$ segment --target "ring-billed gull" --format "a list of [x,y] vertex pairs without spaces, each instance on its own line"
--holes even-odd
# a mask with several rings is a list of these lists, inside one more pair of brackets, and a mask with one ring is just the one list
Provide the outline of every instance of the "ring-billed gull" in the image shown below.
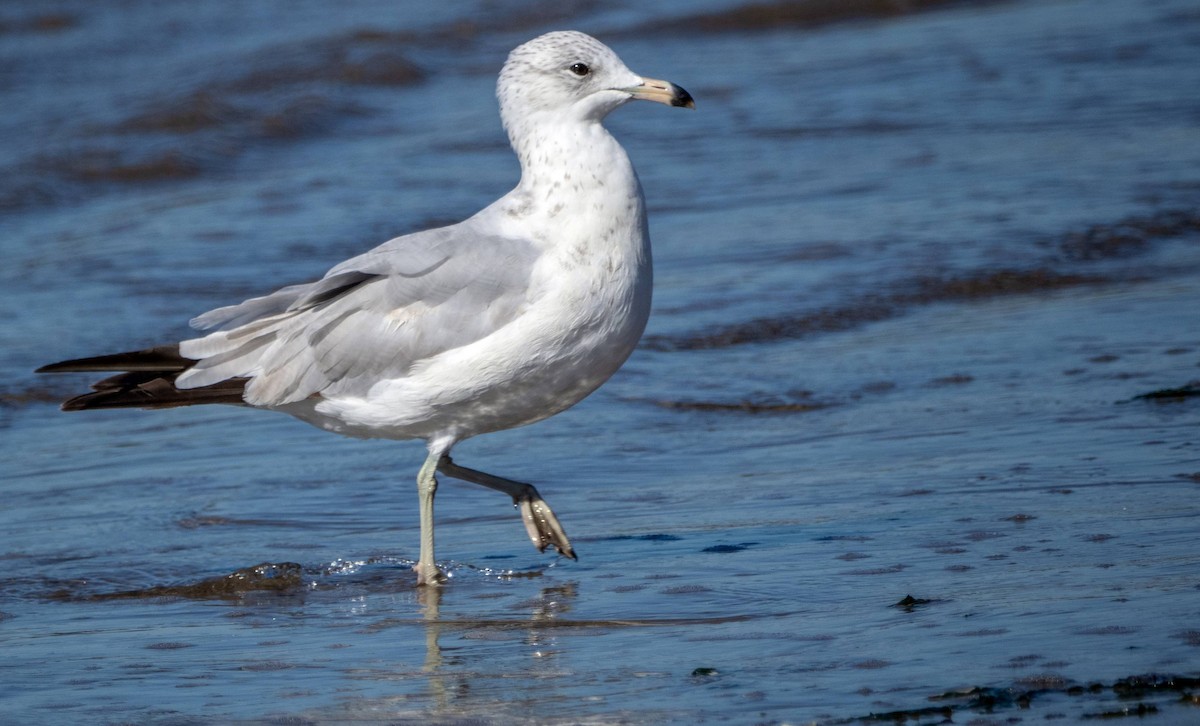
[[643,193],[625,150],[600,124],[608,113],[634,98],[693,108],[691,95],[672,83],[635,75],[606,45],[583,33],[568,31],[545,34],[511,51],[496,87],[502,121],[521,166],[520,184],[505,196],[461,223],[398,237],[332,268],[323,278],[205,313],[191,322],[206,335],[147,350],[61,362],[40,368],[40,372],[119,371],[61,406],[67,411],[104,408],[162,408],[209,403],[238,404],[284,412],[326,430],[355,437],[426,440],[428,455],[417,476],[420,516],[418,583],[432,585],[444,579],[434,560],[433,506],[437,472],[507,493],[520,509],[528,534],[540,552],[550,545],[567,557],[576,557],[561,524],[533,486],[460,466],[449,458],[452,446],[468,437],[537,422],[574,405],[605,382],[631,354],[645,327],[651,303],[651,257]]

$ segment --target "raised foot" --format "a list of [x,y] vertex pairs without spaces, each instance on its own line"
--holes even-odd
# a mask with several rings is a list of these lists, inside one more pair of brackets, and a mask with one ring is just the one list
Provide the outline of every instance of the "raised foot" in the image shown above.
[[527,490],[514,497],[514,502],[520,510],[528,535],[539,552],[544,552],[548,546],[553,545],[559,553],[574,560],[578,559],[565,532],[549,505],[542,499],[534,487],[529,484]]
[[543,552],[552,544],[559,553],[572,559],[577,559],[569,541],[557,517],[531,484],[502,478],[455,464],[448,455],[443,455],[438,463],[438,470],[448,476],[487,487],[508,494],[520,510],[528,535],[539,552]]

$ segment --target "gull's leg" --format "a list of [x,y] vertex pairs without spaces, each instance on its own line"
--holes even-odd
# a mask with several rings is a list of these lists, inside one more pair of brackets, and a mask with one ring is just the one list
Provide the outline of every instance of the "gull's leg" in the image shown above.
[[577,558],[565,533],[555,514],[532,485],[495,476],[455,464],[447,454],[442,454],[436,465],[436,470],[451,477],[497,490],[509,495],[520,509],[527,532],[534,545],[541,552],[552,544],[559,553],[573,559]]
[[436,448],[431,445],[429,454],[417,477],[420,523],[420,547],[418,563],[414,566],[417,576],[417,585],[437,585],[445,578],[436,566],[434,558],[434,522],[433,511],[434,497],[437,487],[436,473],[439,461],[444,455],[444,449]]

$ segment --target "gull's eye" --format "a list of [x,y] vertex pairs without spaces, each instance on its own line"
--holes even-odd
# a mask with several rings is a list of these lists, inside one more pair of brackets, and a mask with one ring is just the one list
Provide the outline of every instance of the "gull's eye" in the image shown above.
[[576,75],[580,77],[586,76],[590,73],[590,69],[585,63],[577,62],[570,66],[569,70]]

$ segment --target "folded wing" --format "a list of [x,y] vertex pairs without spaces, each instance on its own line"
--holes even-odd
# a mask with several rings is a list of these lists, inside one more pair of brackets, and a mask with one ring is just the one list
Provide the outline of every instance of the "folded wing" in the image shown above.
[[180,343],[179,354],[196,362],[178,375],[174,382],[179,389],[205,388],[233,379],[245,379],[244,402],[266,407],[296,402],[313,395],[364,394],[377,381],[406,376],[413,366],[438,354],[480,340],[513,321],[529,303],[530,278],[537,251],[529,241],[479,235],[466,223],[398,238],[334,268],[318,282],[284,288],[272,294],[206,313],[192,322],[198,327],[216,330],[210,334]]

